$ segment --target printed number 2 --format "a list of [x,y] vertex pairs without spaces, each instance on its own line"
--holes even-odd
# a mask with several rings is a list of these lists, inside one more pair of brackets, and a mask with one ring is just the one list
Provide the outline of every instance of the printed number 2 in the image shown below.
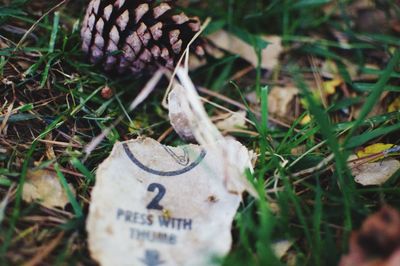
[[163,206],[162,206],[159,204],[161,200],[164,196],[166,192],[166,190],[164,186],[158,183],[153,183],[149,185],[147,190],[151,192],[154,192],[157,188],[158,192],[156,196],[155,196],[151,202],[147,205],[147,209],[163,210]]

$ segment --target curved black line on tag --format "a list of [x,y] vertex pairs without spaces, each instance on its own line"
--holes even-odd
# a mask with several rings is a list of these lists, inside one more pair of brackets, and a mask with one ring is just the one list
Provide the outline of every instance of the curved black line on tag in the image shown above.
[[200,162],[204,159],[206,155],[206,151],[202,150],[200,154],[196,160],[186,167],[179,170],[171,171],[161,171],[149,168],[150,167],[146,166],[139,161],[134,155],[129,148],[129,146],[125,143],[123,143],[123,147],[126,154],[133,163],[143,170],[149,173],[161,176],[175,176],[183,174],[191,170],[201,163]]

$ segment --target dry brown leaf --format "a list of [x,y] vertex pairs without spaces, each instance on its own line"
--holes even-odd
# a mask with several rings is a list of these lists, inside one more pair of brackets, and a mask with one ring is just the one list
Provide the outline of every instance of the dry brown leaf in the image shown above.
[[290,248],[293,244],[293,242],[288,240],[281,240],[272,244],[272,248],[277,258],[280,259],[284,256],[285,256],[287,252],[288,252]]
[[356,182],[365,186],[370,185],[381,185],[385,183],[400,167],[400,162],[393,159],[388,159],[390,160],[385,160],[381,162],[366,163],[353,169],[353,173],[355,176],[355,180]]
[[[400,169],[400,161],[393,159],[386,159],[382,161],[364,163],[356,166],[356,163],[350,163],[351,170],[356,182],[364,186],[373,185],[381,185],[385,183],[396,171]],[[349,160],[353,160],[359,158],[355,155],[349,157]]]
[[268,101],[268,105],[269,111],[270,113],[280,117],[287,117],[291,113],[293,109],[291,105],[293,99],[299,94],[299,90],[297,88],[288,86],[286,87],[273,87],[270,92],[269,94]]
[[[69,202],[67,195],[62,186],[55,172],[44,170],[32,170],[27,172],[27,179],[24,185],[23,190],[23,199],[28,202],[37,201],[42,205],[48,208],[57,207],[64,208]],[[75,191],[71,184],[69,185],[72,192],[75,194]]]
[[[256,67],[258,64],[257,56],[253,47],[245,42],[239,38],[225,31],[221,30],[210,35],[208,37],[216,46],[233,54],[237,54],[238,55],[249,62]],[[278,60],[283,50],[281,38],[280,36],[274,36],[261,36],[262,39],[270,43],[267,48],[262,51],[262,55],[261,68],[270,70],[273,69],[279,62]]]

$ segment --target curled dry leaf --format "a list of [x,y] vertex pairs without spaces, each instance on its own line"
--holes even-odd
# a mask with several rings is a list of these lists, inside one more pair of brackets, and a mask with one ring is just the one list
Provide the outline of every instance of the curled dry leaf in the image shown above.
[[[190,78],[187,71],[182,68],[177,68],[177,73],[181,86],[176,86],[169,96],[169,101],[174,100],[175,104],[169,102],[169,108],[171,120],[175,120],[175,122],[170,121],[175,130],[181,135],[187,132],[194,137],[197,142],[204,147],[209,146],[217,149],[220,153],[221,161],[226,167],[226,178],[225,183],[228,190],[233,191],[237,187],[243,187],[253,196],[257,198],[258,194],[252,185],[243,174],[245,169],[238,167],[238,163],[245,159],[248,170],[252,171],[249,151],[242,145],[238,145],[240,143],[229,137],[224,137],[210,119]],[[175,107],[177,110],[170,110]],[[177,118],[173,119],[174,114]],[[171,105],[176,105],[171,107]]]
[[272,244],[272,248],[277,258],[280,259],[284,256],[286,255],[290,248],[293,244],[293,242],[288,240],[280,240]]
[[350,238],[349,253],[346,255],[342,256],[339,266],[396,266],[400,265],[400,213],[395,209],[385,205],[381,210],[366,219],[359,230],[353,232]]
[[[22,199],[28,202],[37,201],[42,205],[48,208],[57,207],[64,208],[69,202],[67,195],[59,181],[59,180],[55,172],[44,170],[32,170],[27,172],[27,179],[24,185]],[[75,191],[71,184],[69,185],[72,192],[75,194]]]
[[246,126],[246,111],[240,111],[229,114],[222,120],[221,120],[217,122],[216,123],[217,128],[222,131],[234,131],[241,128],[245,128]]
[[[253,47],[235,36],[225,31],[221,30],[214,33],[208,36],[208,39],[216,45],[216,46],[233,54],[237,54],[241,57],[249,62],[256,67],[258,64],[258,59]],[[262,39],[270,43],[267,48],[262,51],[262,55],[261,68],[270,70],[273,69],[278,63],[279,57],[283,51],[281,37],[277,36],[261,36]]]
[[190,125],[190,119],[187,112],[190,108],[187,102],[183,100],[184,94],[184,88],[178,84],[174,84],[174,87],[168,97],[168,105],[170,122],[175,131],[183,140],[188,141],[194,141],[195,139],[194,134],[193,136],[193,131]]
[[400,162],[394,159],[390,159],[380,162],[375,162],[363,164],[359,166],[352,168],[352,172],[355,177],[355,181],[360,184],[364,186],[371,185],[381,185],[385,183],[400,167]]

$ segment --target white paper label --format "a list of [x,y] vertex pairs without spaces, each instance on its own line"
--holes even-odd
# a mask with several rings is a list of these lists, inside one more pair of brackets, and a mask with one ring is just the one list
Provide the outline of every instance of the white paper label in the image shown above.
[[[232,240],[231,233],[231,224],[240,202],[242,191],[228,191],[226,184],[226,170],[220,153],[212,149],[203,149],[195,144],[175,148],[164,146],[152,139],[146,138],[116,144],[110,156],[98,167],[96,184],[92,192],[92,197],[87,224],[87,229],[89,236],[89,247],[92,255],[102,266],[115,265],[171,266],[180,265],[213,265],[212,261],[215,256],[224,256],[229,252]],[[243,164],[243,170],[248,160],[240,160],[237,164]],[[238,154],[242,159],[249,154]]]

